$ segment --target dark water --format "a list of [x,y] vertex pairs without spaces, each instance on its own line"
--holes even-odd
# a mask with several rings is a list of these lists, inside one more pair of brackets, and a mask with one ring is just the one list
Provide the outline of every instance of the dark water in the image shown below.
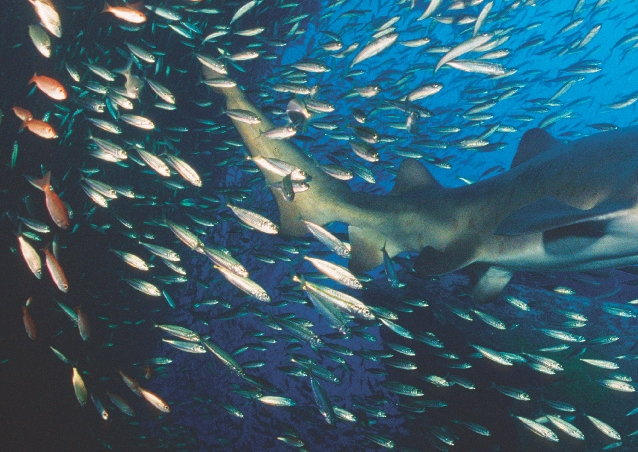
[[[575,2],[538,1],[535,6],[497,1],[484,30],[514,30],[505,45],[511,54],[500,62],[519,71],[510,78],[518,93],[490,110],[495,116],[486,122],[470,123],[462,113],[492,92],[503,93],[501,82],[470,74],[432,76],[432,68],[441,55],[396,45],[360,66],[368,71],[357,79],[348,71],[352,58],[336,59],[317,50],[329,31],[340,35],[345,45],[368,42],[374,29],[398,14],[401,40],[429,36],[432,47],[460,42],[469,36],[465,26],[415,20],[429,2],[417,2],[413,12],[396,2],[346,2],[331,7],[323,2],[264,2],[238,21],[238,29],[267,28],[259,38],[237,36],[201,46],[202,35],[190,41],[167,28],[168,22],[148,12],[149,21],[138,31],[123,30],[121,22],[92,2],[56,1],[65,32],[48,60],[35,51],[26,30],[37,19],[29,2],[6,2],[0,16],[0,108],[5,115],[0,126],[0,206],[5,211],[49,222],[59,240],[61,260],[71,286],[68,295],[58,292],[44,268],[41,282],[33,278],[16,248],[17,226],[4,215],[0,224],[0,282],[3,298],[0,320],[0,451],[190,450],[293,450],[277,437],[297,435],[311,451],[380,450],[366,435],[383,435],[405,450],[506,451],[595,451],[615,443],[592,426],[585,413],[611,424],[624,438],[615,450],[632,451],[636,419],[624,415],[638,405],[634,393],[614,392],[595,383],[610,373],[569,357],[579,345],[557,354],[537,350],[561,343],[539,333],[538,328],[566,329],[560,310],[579,312],[588,318],[587,326],[567,330],[589,339],[616,334],[620,340],[608,345],[588,345],[584,357],[619,362],[621,373],[638,378],[633,358],[637,321],[603,312],[603,302],[634,309],[625,303],[638,297],[634,276],[629,272],[516,274],[505,292],[529,302],[531,312],[518,311],[503,300],[477,307],[469,295],[471,279],[465,270],[430,280],[417,279],[407,268],[395,265],[406,288],[391,289],[381,269],[370,272],[372,280],[357,297],[367,304],[391,309],[400,316],[397,323],[414,333],[432,332],[445,346],[443,350],[403,338],[374,322],[354,321],[352,338],[340,340],[290,279],[292,272],[309,273],[315,270],[301,259],[304,254],[339,261],[308,236],[302,239],[271,237],[243,227],[223,204],[232,200],[276,220],[278,213],[265,182],[244,159],[239,137],[221,109],[223,100],[201,84],[195,50],[217,55],[217,45],[233,54],[261,41],[262,58],[228,67],[231,75],[266,109],[284,108],[290,97],[271,90],[291,63],[306,57],[319,57],[332,67],[329,75],[310,75],[308,84],[320,84],[320,98],[336,105],[335,113],[321,120],[334,120],[346,134],[354,107],[369,113],[368,125],[412,148],[417,138],[455,141],[433,131],[436,127],[457,126],[474,137],[497,122],[517,129],[489,140],[504,146],[492,153],[456,148],[425,150],[423,161],[442,184],[453,186],[507,169],[523,132],[552,114],[569,110],[571,115],[547,129],[557,137],[574,138],[612,126],[625,127],[635,120],[635,106],[612,111],[605,106],[632,96],[635,79],[634,39],[617,46],[619,39],[634,34],[634,3],[616,0],[600,6],[590,0],[574,14]],[[152,117],[159,129],[150,133],[122,125],[124,133],[116,138],[88,125],[83,111],[59,128],[60,140],[46,141],[20,129],[20,122],[10,110],[15,104],[30,109],[38,119],[50,111],[54,126],[80,107],[73,99],[86,92],[86,80],[101,81],[85,68],[89,60],[112,70],[124,66],[125,41],[150,48],[162,59],[157,75],[152,64],[137,72],[167,85],[178,99],[176,112],[153,108],[156,98],[147,86],[133,113]],[[128,160],[125,168],[88,156],[88,131],[119,143],[136,139],[157,154],[176,151],[197,170],[205,183],[200,190],[173,176],[186,187],[179,191],[162,184],[153,173]],[[155,324],[181,325],[208,336],[242,363],[264,360],[265,366],[247,370],[274,394],[296,400],[295,408],[271,407],[237,393],[254,387],[236,376],[210,354],[186,354],[163,343]],[[271,306],[261,305],[226,282],[206,258],[187,249],[166,228],[155,225],[164,217],[205,230],[200,240],[229,249],[273,299]],[[293,354],[310,357],[340,378],[340,385],[321,381],[333,404],[355,413],[358,421],[327,424],[317,410],[309,380],[284,374]],[[396,126],[397,118],[382,108],[384,99],[397,100],[424,82],[442,81],[447,88],[423,104],[435,115],[420,125],[415,138]],[[584,433],[586,441],[573,439],[554,428],[561,441],[554,444],[527,431],[511,414],[533,419],[554,412],[541,399],[565,401],[578,409],[572,422]],[[286,333],[268,327],[268,316],[285,314],[307,319],[324,339],[356,351],[342,365]],[[179,251],[189,282],[165,285],[152,277],[172,275],[171,270],[127,236],[116,215],[130,220],[139,234],[153,234],[153,242]],[[521,364],[509,368],[473,356],[472,343],[502,351],[539,354],[558,360],[566,370],[550,377]],[[42,175],[42,168],[52,171],[55,188],[73,209],[72,231],[56,230],[45,209],[42,195],[24,177]],[[79,168],[100,168],[97,179],[130,187],[145,198],[114,200],[107,210],[94,205],[81,190]],[[185,19],[208,35],[216,25],[227,25],[242,3],[221,2],[175,3]],[[310,127],[295,143],[324,161],[344,161],[351,153],[346,141],[330,140]],[[72,368],[52,355],[50,345],[61,351],[80,369],[90,393],[97,396],[110,414],[103,422],[90,400],[84,409],[77,403],[71,383]],[[381,193],[393,186],[391,171],[401,160],[387,143],[374,169],[377,185],[353,181],[355,189]],[[35,72],[57,77],[72,94],[60,107],[26,83]],[[121,383],[119,369],[170,403],[170,416],[151,408]],[[393,356],[411,360],[419,370],[398,370],[367,351],[389,351],[388,342],[410,346],[417,356]],[[473,323],[460,319],[447,306],[482,309],[507,323],[507,332],[491,328],[474,316]],[[142,277],[167,290],[177,305],[133,291],[121,278]],[[90,320],[92,336],[86,343],[55,301],[83,310]],[[132,251],[154,264],[150,277],[125,265],[109,249]],[[421,375],[461,375],[477,388],[437,387],[422,380]],[[423,389],[423,398],[397,396],[380,384],[393,380]],[[25,335],[21,308],[28,297],[39,338],[34,342]],[[134,407],[137,416],[129,419],[107,400],[106,391],[118,393]],[[353,86],[380,83],[383,93],[372,99],[347,96]],[[552,97],[571,78],[579,81],[545,112],[534,99]],[[559,54],[600,22],[602,29],[582,50]],[[516,401],[491,388],[492,382],[526,391],[532,401]],[[447,406],[416,413],[399,405],[421,400],[443,401]],[[564,70],[571,65],[600,63],[601,71],[581,74]],[[474,422],[490,429],[491,436],[479,436],[455,420]],[[68,61],[84,74],[81,84],[73,82],[63,66]],[[207,228],[191,222],[186,214],[212,219],[218,224]],[[444,0],[440,15],[459,18],[461,14]],[[571,19],[584,19],[573,32],[558,33]],[[165,366],[147,364],[155,357],[170,357],[174,362]],[[219,15],[190,12],[187,8],[219,8]],[[387,417],[374,417],[356,405],[380,409]],[[286,36],[300,14],[302,33]],[[475,18],[486,1],[462,10]],[[243,413],[243,419],[230,414],[221,404],[233,405]],[[559,295],[551,289],[567,285],[576,295]],[[15,168],[9,168],[15,141],[20,149]],[[412,307],[403,301],[425,299],[430,307]],[[430,155],[451,163],[451,170],[435,165]],[[471,362],[470,370],[450,369],[449,364]],[[255,258],[256,253],[275,257],[275,265]],[[444,444],[435,433],[453,437],[454,446]],[[53,239],[50,233],[33,246],[40,248]],[[441,357],[440,352],[454,353],[458,360]],[[343,224],[331,228],[345,237]],[[297,255],[279,247],[295,246]],[[218,300],[214,306],[200,305],[207,300]],[[527,114],[531,122],[512,118]],[[406,73],[413,78],[397,84]],[[202,108],[192,101],[212,103]]]

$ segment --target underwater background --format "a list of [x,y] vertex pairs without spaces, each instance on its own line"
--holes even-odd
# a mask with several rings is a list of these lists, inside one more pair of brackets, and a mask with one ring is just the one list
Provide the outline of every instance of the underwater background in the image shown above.
[[[636,378],[638,267],[575,273],[517,273],[496,302],[479,305],[472,298],[470,276],[465,270],[429,279],[417,278],[411,268],[414,255],[393,258],[399,284],[381,267],[361,276],[363,290],[349,289],[325,278],[303,256],[348,263],[310,235],[301,238],[267,235],[246,225],[227,206],[229,202],[278,221],[274,198],[223,108],[223,99],[202,82],[200,55],[208,55],[225,65],[229,78],[239,83],[258,106],[280,126],[289,123],[286,109],[291,99],[326,101],[289,139],[320,161],[351,170],[353,190],[386,194],[393,186],[397,166],[405,158],[419,159],[443,186],[458,187],[507,171],[524,131],[540,126],[560,140],[570,140],[635,124],[638,26],[635,1],[171,1],[136,5],[146,17],[142,24],[95,1],[57,0],[53,4],[63,24],[60,38],[40,27],[40,35],[28,28],[41,22],[36,6],[48,1],[3,0],[0,14],[0,451],[337,451],[395,449],[405,451],[638,451],[638,405],[632,382]],[[348,318],[349,334],[342,334],[316,308],[292,277],[296,274],[347,293],[369,306],[375,319]],[[205,245],[225,250],[266,290],[272,301],[264,304],[230,284],[206,255],[191,250],[167,226],[166,219],[185,226]],[[156,325],[180,325],[208,339],[242,365],[242,373],[206,348],[190,354],[162,340],[175,339]],[[134,150],[145,149],[160,157],[169,153],[185,160],[201,177],[201,188],[183,178],[175,168],[169,178],[161,178]],[[39,178],[51,170],[53,187],[72,213],[69,229],[61,229],[50,219],[42,193],[26,177]],[[491,46],[458,57],[485,64],[459,69],[448,64],[435,71],[440,57],[475,34],[491,33]],[[55,128],[58,137],[45,139],[22,125],[12,110],[15,105],[29,110]],[[376,131],[379,161],[366,161],[351,149],[354,133]],[[117,71],[132,62],[132,71],[144,83],[130,110],[115,89],[124,87],[125,78]],[[45,269],[43,250],[51,242],[70,288],[60,292]],[[28,82],[35,73],[55,78],[66,88],[68,98],[57,102]],[[88,177],[117,188],[117,197],[101,208],[85,189]],[[18,242],[19,233],[43,258],[39,281],[27,267]],[[159,409],[124,383],[119,370],[170,405],[170,414]],[[129,154],[127,159],[106,162],[94,137],[120,145]],[[139,241],[176,250],[181,268],[173,269]],[[376,54],[352,64],[366,44],[391,35],[391,42]],[[124,263],[113,250],[135,253],[151,267],[145,272]],[[513,365],[500,365],[471,345],[511,354]],[[153,119],[153,131],[133,126],[120,118],[127,113]],[[75,367],[90,395],[83,407],[73,385]],[[147,280],[163,293],[153,297],[132,287],[130,281]],[[545,416],[555,416],[576,427],[584,440],[565,432]],[[516,415],[552,430],[558,441],[543,437]],[[50,35],[49,57],[35,49],[42,32]],[[326,345],[317,348],[295,325],[309,328]],[[27,225],[30,218],[49,225],[50,233],[38,232]],[[346,226],[335,224],[328,229],[347,242]],[[109,132],[90,120],[98,118],[118,126]],[[567,341],[546,334],[551,330],[569,333]],[[91,328],[80,335],[77,324],[86,322]]]

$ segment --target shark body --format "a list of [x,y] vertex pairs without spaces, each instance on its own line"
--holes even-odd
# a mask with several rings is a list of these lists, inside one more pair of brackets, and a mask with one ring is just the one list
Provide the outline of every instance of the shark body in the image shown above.
[[[301,168],[312,177],[308,191],[297,194],[292,202],[286,201],[279,190],[271,189],[280,209],[280,232],[298,237],[308,233],[303,219],[321,225],[335,221],[347,223],[352,252],[349,267],[355,272],[366,271],[383,264],[383,245],[391,257],[401,252],[416,252],[415,271],[422,275],[443,274],[474,264],[481,274],[474,291],[475,299],[487,300],[499,294],[515,270],[543,271],[550,270],[575,271],[638,264],[638,126],[604,132],[566,143],[558,141],[542,129],[531,129],[524,134],[510,170],[470,185],[456,188],[446,188],[437,183],[424,166],[412,159],[405,160],[399,168],[395,187],[386,195],[374,195],[352,191],[347,184],[325,174],[316,162],[290,141],[269,139],[261,133],[276,127],[247,97],[238,86],[221,90],[228,109],[248,110],[262,119],[258,125],[232,120],[252,157],[277,158]],[[263,171],[266,179],[271,184],[279,181],[282,177]]]

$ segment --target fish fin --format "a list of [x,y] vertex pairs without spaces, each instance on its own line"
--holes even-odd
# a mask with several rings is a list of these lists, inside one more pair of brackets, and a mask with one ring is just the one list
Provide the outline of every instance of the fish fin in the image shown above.
[[414,268],[417,273],[423,275],[433,275],[442,274],[454,271],[469,265],[474,259],[474,248],[472,244],[465,241],[461,241],[447,248],[444,252],[429,246],[424,247],[417,259],[415,261]]
[[405,159],[400,165],[398,171],[397,170],[396,182],[390,194],[393,195],[398,195],[406,192],[418,187],[438,186],[441,187],[424,165],[413,159]]
[[485,270],[483,274],[479,276],[478,281],[475,286],[472,293],[473,297],[478,301],[482,303],[492,301],[501,293],[510,280],[513,275],[513,272],[504,268],[495,266],[490,266]]
[[298,237],[304,236],[309,232],[298,209],[293,202],[287,202],[280,190],[271,187],[271,191],[278,205],[280,218],[279,223],[281,233],[286,235]]
[[133,62],[133,58],[129,57],[125,66],[121,68],[118,69],[114,69],[111,71],[125,76],[128,74],[130,75]]
[[362,273],[377,267],[383,263],[383,255],[380,244],[385,241],[384,237],[372,229],[349,226],[348,231],[351,249],[351,257],[348,264],[349,269],[355,274]]
[[45,253],[45,255],[49,254],[52,255],[52,242],[48,242],[39,250]]
[[497,227],[494,234],[504,236],[515,236],[545,231],[593,220],[601,220],[617,211],[631,207],[629,204],[620,202],[607,202],[588,210],[579,209],[562,202],[552,197],[545,197],[513,212],[502,220]]
[[299,274],[298,274],[293,271],[293,276],[291,277],[292,281],[299,283],[302,286],[306,285],[305,284],[305,279],[303,275]]
[[38,179],[31,177],[27,177],[28,181],[33,185],[38,188],[44,191],[48,190],[47,189],[50,185],[50,181],[51,171],[49,170],[42,178]]
[[525,132],[518,146],[517,151],[512,161],[511,168],[515,167],[530,160],[535,157],[552,148],[561,144],[561,142],[556,139],[543,129],[539,128],[533,128]]

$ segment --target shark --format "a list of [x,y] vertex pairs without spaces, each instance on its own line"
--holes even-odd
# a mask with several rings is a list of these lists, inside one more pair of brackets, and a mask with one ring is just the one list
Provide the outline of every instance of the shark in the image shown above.
[[[276,126],[249,98],[240,86],[214,89],[224,96],[227,109],[247,110],[260,119],[258,123],[248,123],[233,119],[233,123],[252,157],[274,158],[287,162],[305,171],[311,178],[308,190],[296,194],[291,202],[286,200],[280,190],[270,187],[279,209],[280,233],[301,237],[309,232],[303,220],[322,225],[338,221],[346,224],[351,247],[350,270],[356,273],[368,271],[383,264],[383,248],[391,258],[402,252],[419,253],[414,262],[414,270],[419,276],[439,275],[469,267],[477,277],[472,294],[479,302],[493,300],[502,292],[515,271],[582,271],[638,264],[638,127],[629,127],[598,133],[568,142],[557,140],[544,129],[533,128],[523,134],[510,169],[489,178],[461,187],[445,187],[436,181],[424,165],[414,159],[407,159],[399,165],[394,187],[385,195],[353,191],[347,183],[329,176],[313,158],[289,140],[272,140],[263,134]],[[281,182],[281,176],[261,169],[269,185]],[[214,78],[216,74],[204,68],[204,78]]]

